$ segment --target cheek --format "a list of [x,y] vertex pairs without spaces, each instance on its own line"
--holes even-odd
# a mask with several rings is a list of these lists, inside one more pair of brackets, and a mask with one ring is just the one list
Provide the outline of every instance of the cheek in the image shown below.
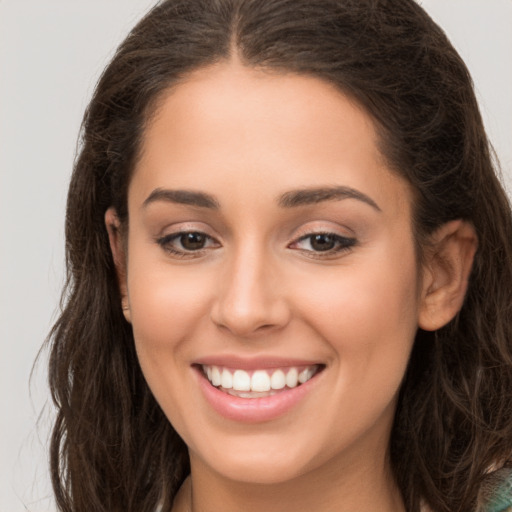
[[131,320],[138,359],[145,378],[153,394],[176,429],[182,426],[182,411],[187,409],[190,402],[186,376],[190,340],[203,328],[207,304],[205,279],[191,279],[190,272],[184,267],[173,269],[165,262],[153,260],[146,254],[139,254],[134,249],[130,255],[128,271],[128,291],[131,313]]
[[[302,286],[294,291],[297,296],[301,293],[304,315],[309,323],[332,349],[335,362],[339,367],[339,374],[346,382],[363,383],[373,390],[385,385],[389,394],[398,385],[403,377],[417,329],[418,307],[418,287],[417,270],[413,249],[407,246],[401,252],[393,248],[379,252],[378,258],[369,253],[367,260],[358,264],[333,269],[328,278],[314,279],[305,275],[302,280]],[[309,293],[303,293],[308,288]]]
[[131,258],[128,273],[128,289],[134,334],[136,341],[152,346],[156,349],[168,349],[179,344],[181,340],[191,336],[194,330],[198,327],[199,319],[205,316],[208,302],[207,295],[208,284],[206,276],[199,275],[190,267],[172,268],[164,262],[152,262],[142,260],[140,266],[136,258]]
[[139,254],[134,249],[130,255],[128,271],[128,291],[131,313],[131,320],[138,359],[147,383],[168,417],[176,420],[176,426],[180,425],[180,411],[187,407],[186,399],[187,395],[186,372],[189,368],[190,340],[194,338],[196,333],[204,328],[207,306],[206,282],[203,276],[196,276],[194,280],[185,266],[174,270],[165,262],[152,260],[147,254]]
[[350,330],[344,330],[345,335],[351,332],[369,332],[375,330],[382,331],[383,335],[390,330],[398,332],[409,325],[417,323],[417,301],[418,289],[415,266],[410,264],[408,268],[399,268],[381,259],[373,266],[358,266],[336,269],[329,275],[319,279],[318,275],[309,277],[305,275],[301,281],[301,287],[296,289],[295,294],[302,297],[301,302],[315,315],[325,330],[332,326],[332,331],[341,334],[340,328],[350,326]]
[[329,348],[331,356],[332,379],[330,383],[331,396],[324,417],[325,428],[331,432],[345,432],[345,437],[338,442],[354,441],[361,434],[380,422],[384,416],[391,425],[395,404],[395,400],[406,369],[417,329],[417,293],[416,266],[405,261],[400,270],[392,258],[388,260],[382,258],[379,265],[365,266],[365,270],[342,268],[332,279],[312,280],[307,284],[312,293],[302,295],[304,317]]

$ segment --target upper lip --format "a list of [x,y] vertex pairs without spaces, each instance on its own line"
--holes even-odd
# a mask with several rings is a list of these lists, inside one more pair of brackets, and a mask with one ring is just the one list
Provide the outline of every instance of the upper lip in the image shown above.
[[246,370],[267,369],[277,368],[296,367],[318,365],[324,364],[317,360],[308,359],[290,358],[275,356],[264,356],[242,357],[235,355],[208,355],[210,356],[201,357],[194,361],[192,365],[216,366]]

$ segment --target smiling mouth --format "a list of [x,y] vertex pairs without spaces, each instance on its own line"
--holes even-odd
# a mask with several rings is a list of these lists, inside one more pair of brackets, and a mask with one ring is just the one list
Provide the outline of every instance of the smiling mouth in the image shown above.
[[235,369],[212,365],[201,365],[202,372],[212,386],[228,394],[242,398],[259,398],[271,396],[289,390],[293,389],[307,382],[320,372],[326,366],[318,364],[306,366],[295,366],[283,368],[259,369],[248,371],[240,369]]

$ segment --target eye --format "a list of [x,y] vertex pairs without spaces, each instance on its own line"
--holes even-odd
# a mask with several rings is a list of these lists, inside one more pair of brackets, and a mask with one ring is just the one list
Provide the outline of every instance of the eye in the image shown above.
[[174,255],[183,256],[191,256],[201,254],[203,250],[219,246],[218,242],[208,235],[202,232],[196,231],[184,231],[166,235],[156,240],[157,242],[164,250]]
[[349,249],[356,244],[356,240],[353,238],[344,237],[334,233],[312,233],[300,238],[289,247],[308,252],[319,253],[318,256],[322,253],[329,255],[335,254]]
[[187,232],[179,235],[175,240],[178,241],[182,248],[188,251],[193,251],[201,249],[205,247],[207,241],[207,237],[204,233],[196,232]]

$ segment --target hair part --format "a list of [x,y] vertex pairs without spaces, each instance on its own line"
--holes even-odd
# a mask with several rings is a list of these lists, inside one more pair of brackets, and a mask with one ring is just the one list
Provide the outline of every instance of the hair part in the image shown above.
[[80,147],[69,189],[66,219],[66,251],[67,279],[61,315],[51,333],[50,387],[58,411],[51,442],[52,481],[61,511],[154,511],[159,503],[167,511],[189,470],[186,446],[167,420],[146,384],[136,357],[131,327],[123,317],[117,279],[104,222],[105,211],[113,205],[123,226],[128,222],[127,192],[142,146],[145,126],[158,110],[160,98],[193,71],[235,57],[246,66],[315,76],[333,84],[372,116],[379,135],[380,149],[390,168],[410,183],[415,195],[414,224],[419,251],[442,223],[461,218],[473,224],[480,241],[464,306],[454,321],[433,334],[419,330],[401,392],[390,444],[391,465],[408,511],[418,512],[422,500],[437,512],[465,512],[475,506],[478,487],[490,467],[512,460],[512,324],[512,217],[508,201],[494,171],[489,148],[468,70],[441,30],[413,0],[398,0],[167,0],[157,5],[130,33],[101,77],[83,120]]

